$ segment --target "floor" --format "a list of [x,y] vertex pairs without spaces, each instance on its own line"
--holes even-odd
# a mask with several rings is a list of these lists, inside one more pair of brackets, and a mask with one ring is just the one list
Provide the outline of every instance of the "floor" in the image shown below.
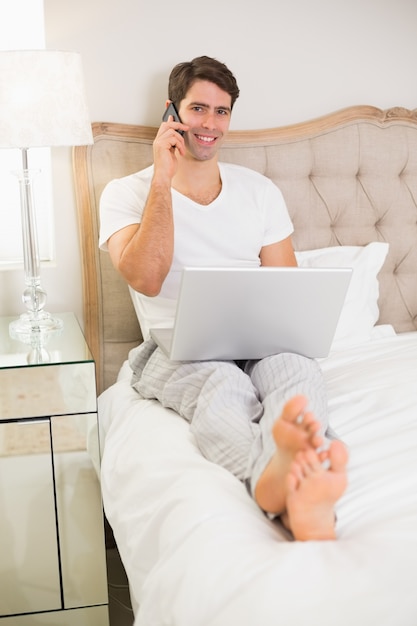
[[107,563],[108,579],[109,601],[109,606],[110,626],[132,626],[134,621],[133,612],[131,608],[129,592],[126,575],[118,553],[116,547],[107,548]]

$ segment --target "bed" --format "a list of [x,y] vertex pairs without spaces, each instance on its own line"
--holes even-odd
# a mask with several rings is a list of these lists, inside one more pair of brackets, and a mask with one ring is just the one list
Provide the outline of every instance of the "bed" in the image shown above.
[[398,107],[383,111],[373,106],[350,107],[308,122],[274,129],[230,132],[220,159],[247,165],[271,177],[282,190],[295,226],[294,244],[300,265],[353,267],[352,279],[329,357],[320,360],[328,390],[331,424],[350,450],[348,489],[337,505],[337,541],[293,542],[278,523],[262,514],[238,479],[202,457],[184,420],[155,401],[141,399],[130,387],[130,369],[126,360],[130,349],[142,340],[128,289],[112,267],[107,254],[97,250],[100,194],[108,180],[128,174],[151,164],[154,128],[108,123],[94,123],[94,145],[74,149],[74,167],[84,275],[84,320],[86,337],[96,361],[102,453],[101,478],[104,507],[128,577],[136,626],[263,626],[317,624],[324,626],[417,626],[417,614],[417,374],[417,112]]

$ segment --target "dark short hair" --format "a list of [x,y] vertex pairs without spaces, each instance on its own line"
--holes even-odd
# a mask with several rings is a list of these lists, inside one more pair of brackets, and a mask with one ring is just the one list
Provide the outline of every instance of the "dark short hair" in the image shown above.
[[231,96],[231,109],[239,95],[239,89],[235,77],[225,64],[213,58],[206,56],[200,56],[189,62],[178,63],[172,70],[169,78],[168,89],[168,98],[178,106],[185,97],[188,91],[196,80],[208,81],[213,83]]

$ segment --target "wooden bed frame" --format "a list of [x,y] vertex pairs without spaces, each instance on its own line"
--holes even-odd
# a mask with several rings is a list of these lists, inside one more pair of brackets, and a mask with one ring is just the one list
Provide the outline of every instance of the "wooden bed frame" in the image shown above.
[[[371,106],[359,106],[348,108],[311,121],[280,128],[230,132],[221,153],[221,160],[245,165],[261,172],[274,180],[284,194],[295,227],[294,246],[297,251],[340,245],[364,245],[372,241],[388,241],[391,250],[380,274],[380,323],[391,323],[398,332],[417,329],[417,287],[416,280],[417,254],[417,112],[398,107],[384,111]],[[109,180],[130,174],[152,164],[152,144],[157,128],[109,123],[93,123],[94,145],[74,148],[74,172],[82,254],[85,334],[96,362],[99,393],[115,381],[117,373],[129,350],[142,340],[140,331],[127,286],[112,267],[108,254],[98,250],[100,194]],[[355,221],[352,225],[352,206]]]

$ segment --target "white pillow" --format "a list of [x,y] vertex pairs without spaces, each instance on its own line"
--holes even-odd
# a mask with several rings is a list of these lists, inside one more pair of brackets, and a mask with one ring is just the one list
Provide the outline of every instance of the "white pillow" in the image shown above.
[[379,294],[379,284],[377,276],[387,256],[389,244],[381,242],[373,242],[363,247],[351,246],[338,246],[313,250],[296,252],[296,256],[299,266],[310,267],[351,267],[353,271],[345,301],[337,327],[331,350],[348,347],[361,343],[370,339],[373,328],[379,316],[378,300]]

